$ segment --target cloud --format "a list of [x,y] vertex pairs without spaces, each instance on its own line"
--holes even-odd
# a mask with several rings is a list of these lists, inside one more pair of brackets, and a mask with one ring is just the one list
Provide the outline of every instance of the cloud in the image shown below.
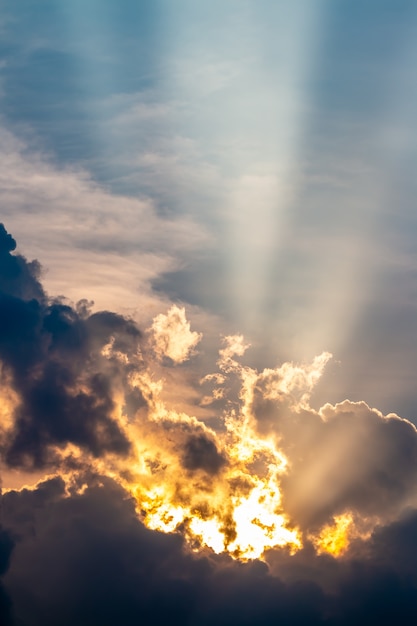
[[[310,398],[331,356],[326,352],[305,364],[285,363],[275,368],[256,369],[247,365],[249,345],[241,334],[222,337],[216,371],[207,373],[200,383],[213,385],[211,398],[200,391],[200,401],[215,419],[204,419],[179,407],[163,388],[181,378],[183,388],[197,381],[189,376],[194,363],[186,364],[202,335],[191,329],[183,308],[176,306],[156,317],[148,335],[142,333],[133,320],[110,311],[93,312],[85,299],[72,306],[64,298],[49,298],[40,281],[41,267],[15,252],[15,241],[2,225],[0,229],[0,348],[2,391],[0,440],[5,480],[8,468],[24,470],[33,486],[6,490],[2,497],[2,529],[0,533],[0,610],[7,619],[26,626],[78,624],[163,624],[169,619],[174,624],[313,624],[331,626],[369,622],[372,613],[392,622],[397,615],[403,624],[414,623],[417,592],[417,574],[415,569],[417,430],[411,423],[393,414],[386,415],[362,402],[346,401],[313,409]],[[41,469],[46,476],[36,484]],[[177,379],[166,376],[175,370]]]
[[138,509],[150,527],[171,532],[182,525],[188,539],[245,559],[261,556],[265,548],[288,544],[298,550],[303,532],[319,549],[341,543],[345,549],[354,538],[370,532],[378,523],[392,520],[407,506],[414,503],[417,466],[417,431],[411,423],[394,415],[386,416],[362,402],[345,402],[315,410],[310,405],[310,396],[331,356],[325,352],[306,365],[287,363],[260,371],[239,363],[249,346],[241,335],[226,336],[219,351],[218,370],[204,378],[215,383],[211,396],[201,396],[202,405],[214,409],[218,426],[214,427],[171,403],[164,390],[170,362],[183,363],[191,356],[202,334],[191,330],[183,308],[173,305],[167,314],[159,314],[153,321],[149,343],[132,320],[107,311],[92,313],[85,300],[74,307],[62,300],[48,298],[39,281],[39,265],[13,253],[15,242],[2,227],[1,238],[3,259],[1,281],[0,350],[5,391],[1,445],[7,466],[32,470],[90,466],[94,471],[107,472],[136,498]]
[[1,580],[3,576],[8,569],[12,552],[15,543],[10,532],[6,530],[0,525],[0,623],[8,626],[12,623],[11,616],[11,600]]
[[218,451],[214,442],[203,435],[196,436],[194,435],[189,438],[184,446],[183,463],[184,467],[189,470],[203,469],[210,474],[217,474],[224,464],[225,466],[226,460]]
[[17,237],[27,254],[42,258],[48,269],[43,280],[49,292],[58,295],[63,293],[74,301],[81,299],[84,288],[98,307],[115,309],[121,301],[127,310],[139,309],[146,324],[161,307],[161,301],[168,303],[165,296],[151,292],[150,281],[159,277],[162,273],[178,269],[184,265],[186,255],[198,249],[203,242],[209,243],[209,236],[193,219],[184,217],[162,216],[157,201],[141,192],[138,198],[110,192],[107,188],[96,183],[86,170],[69,166],[61,167],[51,163],[51,156],[33,148],[0,125],[0,155],[5,165],[0,174],[0,197],[2,204],[2,218]]
[[268,368],[260,372],[241,365],[232,359],[227,366],[241,379],[240,408],[248,428],[260,438],[272,438],[289,463],[280,480],[284,510],[305,529],[315,529],[342,513],[351,512],[374,526],[377,520],[390,520],[416,499],[417,457],[417,430],[412,423],[393,414],[386,415],[362,402],[345,401],[334,405],[326,404],[317,411],[310,406],[310,396],[331,356],[324,352],[310,364],[300,365],[286,363],[275,369]]
[[[81,493],[65,494],[65,486],[59,478],[41,484],[33,491],[10,492],[2,497],[5,523],[19,537],[4,582],[12,600],[16,622],[31,626],[67,626],[76,622],[84,626],[142,623],[157,626],[169,620],[171,624],[207,625],[212,624],[245,626],[255,624],[266,626],[278,623],[293,625],[339,626],[354,623],[363,626],[378,618],[380,624],[400,623],[411,626],[416,618],[417,581],[413,556],[416,551],[416,513],[412,514],[396,523],[379,529],[368,543],[366,554],[358,552],[355,558],[342,561],[316,556],[310,550],[291,558],[285,551],[272,553],[281,572],[274,571],[274,565],[257,562],[242,563],[208,554],[197,556],[186,550],[180,536],[159,533],[146,529],[137,518],[133,503],[113,481],[102,478]],[[316,569],[326,572],[332,583],[317,582],[313,578]]]
[[10,254],[14,242],[1,225],[0,316],[0,356],[2,363],[2,377],[10,383],[18,398],[14,411],[13,425],[4,433],[1,443],[6,462],[10,466],[38,468],[54,462],[54,447],[62,448],[69,444],[74,444],[98,457],[106,451],[118,454],[127,454],[130,444],[123,427],[116,417],[113,390],[123,375],[116,359],[104,360],[101,352],[111,339],[113,346],[133,356],[138,350],[141,334],[132,322],[110,312],[90,313],[85,302],[80,302],[76,308],[57,300],[49,300],[38,280],[39,267],[37,263],[28,263],[23,256]]
[[153,338],[156,354],[161,357],[168,357],[175,363],[181,363],[189,359],[196,346],[202,338],[202,334],[194,331],[190,331],[190,324],[187,320],[185,314],[185,308],[174,305],[169,310],[166,315],[160,314],[154,318],[152,325]]
[[292,397],[284,393],[273,398],[267,396],[264,388],[255,385],[254,396],[251,408],[258,429],[262,432],[274,433],[278,437],[280,448],[290,461],[290,469],[282,481],[283,496],[287,511],[291,511],[299,521],[304,520],[306,524],[323,523],[324,519],[351,509],[366,517],[395,515],[416,494],[417,460],[417,433],[414,425],[394,415],[385,416],[365,403],[345,401],[334,405],[326,404],[318,412],[307,406],[294,405]]

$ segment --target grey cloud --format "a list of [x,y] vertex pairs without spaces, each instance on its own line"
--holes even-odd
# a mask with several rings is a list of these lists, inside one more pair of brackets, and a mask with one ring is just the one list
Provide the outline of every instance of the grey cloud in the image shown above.
[[24,257],[10,254],[14,247],[14,241],[2,226],[0,233],[1,256],[0,277],[0,357],[3,367],[2,375],[8,377],[20,400],[14,411],[14,425],[3,437],[1,448],[7,464],[14,467],[39,468],[54,462],[54,446],[62,447],[70,442],[99,457],[106,452],[126,455],[131,447],[127,437],[113,417],[114,401],[114,388],[125,381],[132,366],[120,364],[116,357],[103,358],[102,351],[110,343],[114,353],[120,352],[130,357],[138,352],[141,334],[133,322],[117,314],[105,311],[91,314],[86,303],[82,302],[75,308],[59,300],[49,300],[38,280],[38,263],[28,263]]
[[7,570],[9,566],[11,556],[15,543],[10,532],[4,529],[0,526],[0,623],[5,626],[11,626],[12,624],[11,611],[12,605],[10,597],[5,589],[1,579]]
[[[269,626],[278,623],[286,625],[343,626],[354,623],[359,626],[376,622],[383,625],[398,623],[408,626],[415,623],[417,612],[417,585],[414,555],[416,551],[417,519],[415,510],[395,524],[378,529],[368,544],[357,545],[356,553],[341,561],[320,557],[307,548],[295,558],[297,566],[291,564],[291,558],[285,550],[271,551],[267,556],[270,566],[261,562],[239,563],[225,556],[198,556],[188,552],[179,535],[165,535],[146,529],[137,518],[133,503],[115,483],[103,477],[90,478],[90,487],[82,494],[73,493],[65,498],[61,479],[48,480],[33,491],[9,492],[2,497],[5,530],[17,537],[9,568],[4,578],[5,587],[13,602],[13,616],[21,626],[69,626],[76,623],[82,626],[112,626],[116,624],[154,626],[167,623],[192,626],[226,625],[247,626]],[[328,570],[331,588],[316,575],[317,570]]]
[[351,510],[365,517],[376,516],[386,520],[397,515],[402,508],[415,499],[417,472],[417,432],[413,424],[394,415],[384,416],[376,410],[368,407],[366,403],[345,401],[335,405],[325,405],[319,412],[299,406],[298,400],[283,392],[277,399],[264,398],[265,390],[262,384],[258,384],[255,390],[252,410],[261,434],[275,433],[279,440],[280,446],[289,459],[289,469],[282,482],[284,508],[305,528],[317,527],[346,510]]
[[217,474],[226,463],[226,459],[218,450],[215,443],[205,435],[193,435],[188,438],[184,445],[184,449],[182,459],[183,466],[187,469],[192,471],[200,469],[205,471],[211,475]]

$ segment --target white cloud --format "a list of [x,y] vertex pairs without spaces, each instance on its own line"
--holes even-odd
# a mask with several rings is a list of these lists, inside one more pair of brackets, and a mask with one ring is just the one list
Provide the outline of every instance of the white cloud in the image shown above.
[[196,346],[202,338],[202,334],[197,332],[191,331],[189,322],[187,321],[184,308],[173,305],[169,310],[166,315],[160,313],[153,321],[152,328],[155,351],[159,357],[169,357],[175,363],[181,363],[189,359],[193,352]]

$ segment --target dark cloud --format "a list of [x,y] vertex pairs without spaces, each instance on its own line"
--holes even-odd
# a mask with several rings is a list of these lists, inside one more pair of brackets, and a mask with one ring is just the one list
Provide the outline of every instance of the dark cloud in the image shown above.
[[226,463],[225,457],[218,451],[215,443],[205,435],[194,435],[189,437],[185,444],[182,458],[183,466],[189,470],[196,470],[201,469],[208,473],[213,475],[217,474]]
[[132,503],[121,489],[110,481],[102,479],[103,486],[91,486],[85,494],[65,498],[56,481],[47,482],[34,492],[11,493],[4,496],[4,508],[6,521],[20,537],[13,562],[7,576],[7,583],[16,607],[16,615],[23,624],[68,625],[76,623],[80,625],[146,624],[183,623],[192,609],[193,597],[197,597],[195,578],[204,578],[208,565],[204,560],[200,562],[182,553],[182,541],[179,536],[164,535],[147,530],[138,520]]
[[[132,625],[156,626],[164,624],[198,626],[225,625],[248,626],[291,625],[344,626],[350,624],[414,624],[417,616],[417,576],[414,558],[417,552],[417,514],[414,510],[403,520],[378,530],[367,544],[360,543],[350,557],[337,561],[331,557],[320,557],[307,548],[295,558],[298,570],[290,573],[290,557],[286,551],[272,551],[268,556],[271,566],[261,562],[239,563],[225,556],[203,555],[197,556],[187,551],[180,536],[162,534],[146,529],[137,518],[133,503],[121,488],[108,479],[97,477],[83,494],[65,495],[63,482],[59,479],[48,480],[33,491],[10,492],[3,496],[3,513],[5,528],[17,537],[10,566],[4,578],[5,587],[13,602],[13,613],[17,624],[24,626],[95,626]],[[314,573],[316,569],[328,570],[330,583],[316,582]]]
[[9,296],[28,300],[34,298],[43,302],[45,299],[45,294],[39,282],[40,266],[37,261],[27,262],[23,256],[9,254],[16,249],[16,243],[12,236],[7,232],[3,224],[0,224],[0,291],[2,296]]
[[[11,255],[16,243],[1,225],[0,234],[0,357],[3,366],[2,375],[9,378],[19,397],[19,405],[15,408],[14,425],[3,438],[2,447],[6,463],[11,467],[41,468],[54,460],[54,447],[62,448],[68,443],[74,444],[97,456],[107,452],[118,454],[127,454],[131,445],[114,416],[113,389],[129,374],[129,364],[122,365],[116,355],[122,353],[128,357],[137,354],[141,335],[134,323],[114,313],[106,312],[90,313],[87,302],[81,301],[75,308],[59,300],[49,301],[39,282],[39,267],[37,263],[28,263],[21,255]],[[103,359],[102,352],[106,345],[111,346],[110,358]]]
[[14,542],[10,533],[0,526],[0,624],[7,626],[12,624],[11,613],[11,601],[1,581],[1,579],[9,567],[10,559],[14,545]]

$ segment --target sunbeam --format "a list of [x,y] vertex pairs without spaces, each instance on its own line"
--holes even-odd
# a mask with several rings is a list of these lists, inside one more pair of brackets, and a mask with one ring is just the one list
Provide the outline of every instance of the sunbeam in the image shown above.
[[235,0],[44,0],[3,0],[0,18],[0,525],[0,626],[267,626],[416,625],[417,621],[417,311],[416,212],[417,4],[412,0]]

